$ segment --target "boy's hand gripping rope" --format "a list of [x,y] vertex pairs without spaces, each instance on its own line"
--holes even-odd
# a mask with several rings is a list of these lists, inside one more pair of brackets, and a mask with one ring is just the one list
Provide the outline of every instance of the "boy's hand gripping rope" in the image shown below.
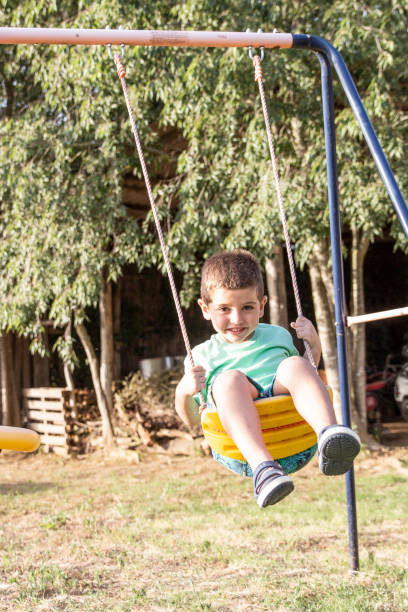
[[[158,214],[145,161],[144,156],[139,137],[138,132],[128,94],[125,78],[126,74],[121,59],[121,55],[115,54],[113,58],[117,69],[118,76],[121,82],[126,103],[137,150],[139,157],[146,187],[163,255],[170,285],[186,350],[191,366],[194,367],[194,361],[188,336],[180,303],[173,275],[172,268],[164,238]],[[200,413],[205,409],[205,402],[202,392],[199,392],[200,404]]]
[[[285,240],[287,253],[298,316],[302,316],[302,311],[298,286],[288,230],[279,177],[270,124],[263,85],[262,74],[261,57],[258,55],[253,56],[250,54],[255,71],[255,81],[258,83],[265,123],[272,165],[281,218]],[[313,367],[317,369],[310,345],[307,341],[304,340],[305,349],[309,360]]]

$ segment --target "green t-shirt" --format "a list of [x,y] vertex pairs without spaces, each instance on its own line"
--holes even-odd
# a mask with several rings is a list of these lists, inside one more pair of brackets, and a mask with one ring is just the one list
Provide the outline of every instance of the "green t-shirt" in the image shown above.
[[[192,351],[195,364],[205,368],[207,377],[206,386],[202,393],[206,399],[209,388],[214,377],[224,371],[236,369],[246,374],[264,388],[271,384],[280,363],[289,356],[298,355],[298,351],[294,346],[291,334],[282,327],[268,324],[260,323],[255,330],[252,338],[241,343],[227,343],[220,334],[215,334],[208,340],[194,347]],[[187,358],[185,363],[186,371],[191,367]]]

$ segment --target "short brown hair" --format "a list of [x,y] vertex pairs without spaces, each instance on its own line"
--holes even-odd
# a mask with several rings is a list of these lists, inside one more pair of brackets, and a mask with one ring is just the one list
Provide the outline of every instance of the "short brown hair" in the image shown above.
[[241,249],[229,251],[222,251],[208,258],[203,265],[201,277],[201,297],[207,303],[211,303],[211,291],[216,288],[237,289],[241,289],[249,287],[255,287],[258,299],[261,300],[264,295],[264,287],[262,271],[256,258],[248,251]]

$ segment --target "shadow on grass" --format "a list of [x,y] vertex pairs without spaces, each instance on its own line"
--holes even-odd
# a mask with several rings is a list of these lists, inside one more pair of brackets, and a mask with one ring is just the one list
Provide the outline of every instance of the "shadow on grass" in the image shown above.
[[53,482],[46,482],[38,483],[31,481],[27,481],[23,482],[2,484],[0,482],[0,495],[21,495],[30,494],[50,489],[56,486]]

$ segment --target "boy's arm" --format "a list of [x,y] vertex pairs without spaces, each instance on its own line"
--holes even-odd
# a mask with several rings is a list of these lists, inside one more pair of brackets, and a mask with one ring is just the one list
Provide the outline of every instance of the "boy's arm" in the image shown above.
[[193,396],[205,387],[205,370],[200,366],[195,366],[193,369],[185,374],[176,387],[175,400],[175,408],[177,413],[185,424],[190,427],[200,424],[201,421],[199,411],[199,407]]
[[[311,350],[316,365],[317,367],[319,363],[321,358],[321,342],[316,330],[311,321],[302,315],[303,316],[298,317],[295,323],[291,323],[291,327],[296,330],[297,337],[308,342],[310,346]],[[307,352],[303,355],[307,358]]]

